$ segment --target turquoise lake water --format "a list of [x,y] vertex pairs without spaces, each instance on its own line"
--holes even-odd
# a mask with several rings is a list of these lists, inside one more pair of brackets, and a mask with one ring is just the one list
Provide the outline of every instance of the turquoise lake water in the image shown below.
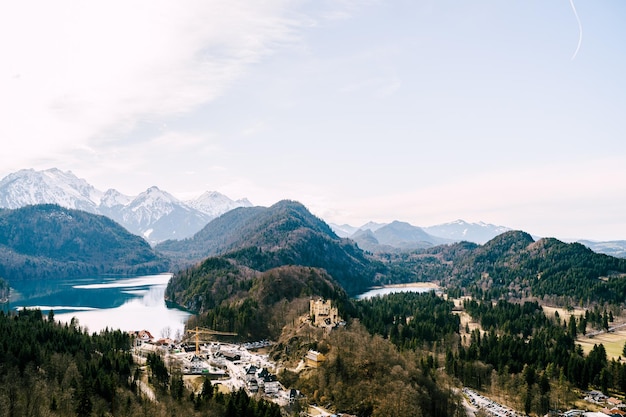
[[168,335],[172,337],[184,331],[184,325],[190,313],[165,304],[164,293],[171,274],[159,274],[126,278],[104,277],[80,279],[65,279],[9,282],[12,289],[9,306],[5,305],[4,309],[39,308],[44,314],[53,309],[56,321],[68,322],[75,318],[81,327],[86,327],[90,333],[99,331],[105,328],[128,330],[149,330],[155,338]]

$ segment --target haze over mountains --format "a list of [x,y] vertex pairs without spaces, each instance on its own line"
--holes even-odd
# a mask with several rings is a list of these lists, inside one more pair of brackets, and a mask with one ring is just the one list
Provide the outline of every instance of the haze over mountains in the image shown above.
[[[223,214],[239,207],[252,207],[252,203],[246,199],[233,200],[215,191],[207,191],[195,200],[182,201],[171,194],[154,186],[136,196],[125,195],[114,189],[103,191],[97,189],[86,181],[75,176],[72,172],[53,168],[41,171],[25,169],[8,175],[0,181],[0,208],[12,209],[37,204],[56,204],[62,207],[87,211],[91,213],[104,215],[116,221],[132,233],[144,237],[152,246],[167,240],[180,240],[193,237],[211,221]],[[348,237],[356,242],[363,249],[370,252],[393,252],[420,249],[461,241],[483,244],[511,228],[481,222],[471,223],[462,220],[426,227],[419,227],[397,220],[390,223],[380,223],[370,222],[360,226],[328,224],[339,237]],[[597,242],[586,240],[577,240],[595,251],[619,257],[626,257],[626,241]]]
[[361,248],[373,252],[391,252],[399,250],[406,250],[419,249],[461,241],[467,241],[482,244],[511,229],[506,227],[483,223],[469,223],[462,220],[428,227],[418,227],[405,222],[395,221],[387,224],[370,222],[360,227],[355,227],[348,225],[329,224],[339,237],[348,237],[356,241]]

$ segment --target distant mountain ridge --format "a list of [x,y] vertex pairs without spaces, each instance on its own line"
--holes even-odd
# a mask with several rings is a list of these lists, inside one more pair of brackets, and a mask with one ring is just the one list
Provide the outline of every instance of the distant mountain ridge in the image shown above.
[[384,252],[391,252],[422,249],[443,244],[453,243],[453,240],[441,238],[428,233],[424,229],[405,222],[395,221],[384,225],[368,223],[348,237],[353,240],[364,250],[375,253]]
[[347,224],[341,225],[330,224],[332,228],[339,236],[352,238],[362,249],[372,252],[389,252],[422,249],[443,244],[465,241],[482,244],[511,229],[508,228],[484,223],[469,223],[462,220],[428,227],[420,227],[396,220],[388,224],[369,222],[360,227],[354,227]]
[[[330,223],[331,227],[339,237],[353,238],[362,249],[372,252],[394,252],[425,248],[442,244],[465,241],[482,245],[502,234],[512,230],[511,228],[482,222],[472,223],[459,219],[455,221],[426,227],[413,226],[406,223],[406,225],[419,229],[431,237],[419,240],[398,242],[381,239],[378,231],[396,222],[386,224],[384,223],[369,222],[359,227],[352,226],[348,224],[341,225]],[[626,258],[626,240],[604,241],[595,241],[582,239],[568,241],[581,243],[595,252],[621,258]],[[535,239],[541,239],[537,235]]]
[[576,242],[580,243],[594,251],[594,252],[601,253],[620,258],[626,258],[626,240],[611,241],[599,242],[587,240],[579,240]]
[[45,204],[56,204],[62,207],[87,211],[91,213],[104,215],[116,221],[133,233],[141,236],[153,244],[168,239],[182,239],[192,235],[206,225],[209,221],[223,213],[237,207],[249,207],[253,205],[246,199],[235,201],[215,191],[205,193],[195,200],[182,201],[157,187],[152,187],[137,196],[127,196],[113,189],[102,192],[69,171],[65,172],[55,168],[39,171],[29,169],[21,170],[8,175],[0,181],[0,208],[14,209],[30,205]]
[[484,244],[497,236],[510,230],[510,228],[482,222],[474,223],[469,223],[460,219],[456,221],[422,228],[427,232],[435,236],[455,241],[463,241],[463,240],[480,244]]
[[[39,171],[25,169],[9,174],[0,181],[0,208],[13,209],[35,204],[57,204],[63,207],[104,215],[116,221],[133,233],[143,237],[153,245],[169,239],[184,239],[192,236],[212,220],[224,213],[239,207],[252,207],[252,203],[246,199],[233,200],[215,191],[208,191],[193,200],[182,201],[155,186],[149,188],[137,196],[127,196],[114,189],[102,192],[69,171],[65,172],[55,168]],[[372,252],[389,252],[419,249],[453,242],[466,241],[483,244],[511,228],[481,222],[469,223],[461,219],[452,222],[426,227],[413,226],[405,223],[402,231],[398,230],[392,231],[387,226],[393,224],[369,222],[357,228],[348,224],[339,225],[329,224],[338,237],[351,237],[362,249]],[[583,239],[577,241],[597,252],[626,258],[626,241],[597,242]],[[427,234],[418,237],[419,232]]]

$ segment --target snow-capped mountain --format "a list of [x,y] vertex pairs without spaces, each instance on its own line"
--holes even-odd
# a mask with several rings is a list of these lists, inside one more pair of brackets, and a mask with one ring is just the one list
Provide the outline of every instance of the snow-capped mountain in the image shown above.
[[592,250],[597,253],[603,253],[612,256],[622,258],[626,258],[626,240],[614,241],[609,241],[601,242],[586,240],[578,240],[578,242],[588,247]]
[[108,189],[103,195],[100,201],[100,211],[104,208],[112,208],[118,206],[123,206],[127,205],[131,202],[133,198],[125,195],[114,189]]
[[43,171],[23,170],[10,174],[0,181],[0,208],[14,209],[28,205],[43,204],[56,204],[63,207],[82,210],[106,216],[116,221],[133,233],[140,235],[153,244],[168,239],[181,239],[192,236],[214,218],[236,207],[253,205],[246,199],[234,201],[217,192],[207,192],[191,203],[186,203],[157,187],[152,187],[135,197],[125,195],[114,189],[110,189],[103,193],[82,179],[77,178],[71,171],[64,172],[53,168]]
[[432,235],[456,241],[466,241],[483,244],[497,236],[512,229],[503,226],[499,226],[482,222],[474,223],[469,223],[460,219],[452,222],[422,228],[428,233]]
[[102,193],[82,179],[77,178],[71,171],[63,172],[55,168],[42,171],[36,171],[32,169],[25,169],[8,175],[0,181],[0,207],[13,209],[25,206],[45,203],[56,204],[63,207],[96,213]]
[[186,210],[187,208],[183,203],[170,194],[161,190],[157,186],[153,186],[141,193],[126,206],[125,205],[124,214],[125,223],[134,223],[139,227],[147,227],[161,218],[171,213],[176,210],[178,206],[184,206]]
[[126,205],[119,207],[112,217],[132,232],[141,235],[150,242],[158,242],[169,239],[181,239],[192,235],[206,225],[213,218],[192,208],[165,191],[154,186],[139,195]]
[[[368,246],[366,250],[374,251],[386,248],[405,249],[431,246],[465,240],[479,244],[483,244],[500,234],[511,229],[482,222],[476,223],[469,223],[461,220],[428,227],[421,227],[413,226],[408,223],[396,221],[387,224],[381,223],[369,222],[360,227],[354,227],[347,224],[342,225],[330,224],[331,227],[339,237],[350,237],[360,245]],[[373,245],[373,237],[380,246],[377,250]],[[372,233],[362,233],[368,230]]]
[[190,200],[186,201],[187,205],[199,211],[208,215],[212,218],[215,218],[224,213],[238,207],[251,207],[252,203],[246,199],[242,199],[234,201],[219,192],[213,191],[207,191],[195,200]]

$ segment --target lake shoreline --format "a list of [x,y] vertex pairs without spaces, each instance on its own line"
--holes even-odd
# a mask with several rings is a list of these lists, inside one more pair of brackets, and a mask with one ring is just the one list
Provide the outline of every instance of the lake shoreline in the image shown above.
[[442,288],[434,282],[415,282],[413,283],[391,284],[379,286],[374,286],[369,288],[369,290],[372,290],[388,288],[427,288],[436,290]]
[[394,284],[371,287],[365,292],[360,294],[355,297],[357,300],[370,298],[374,296],[382,296],[400,292],[410,292],[425,293],[433,291],[436,292],[441,292],[442,288],[437,284],[433,282],[416,282],[412,283]]
[[184,334],[185,322],[193,314],[176,306],[168,305],[164,296],[167,285],[172,276],[171,272],[158,274],[138,275],[121,279],[102,276],[83,279],[58,279],[45,282],[26,282],[14,283],[18,289],[11,294],[21,293],[19,299],[11,300],[11,312],[23,308],[38,308],[44,315],[53,310],[55,321],[69,323],[73,320],[91,332],[99,332],[107,328],[128,331],[147,330],[156,337],[160,334]]

